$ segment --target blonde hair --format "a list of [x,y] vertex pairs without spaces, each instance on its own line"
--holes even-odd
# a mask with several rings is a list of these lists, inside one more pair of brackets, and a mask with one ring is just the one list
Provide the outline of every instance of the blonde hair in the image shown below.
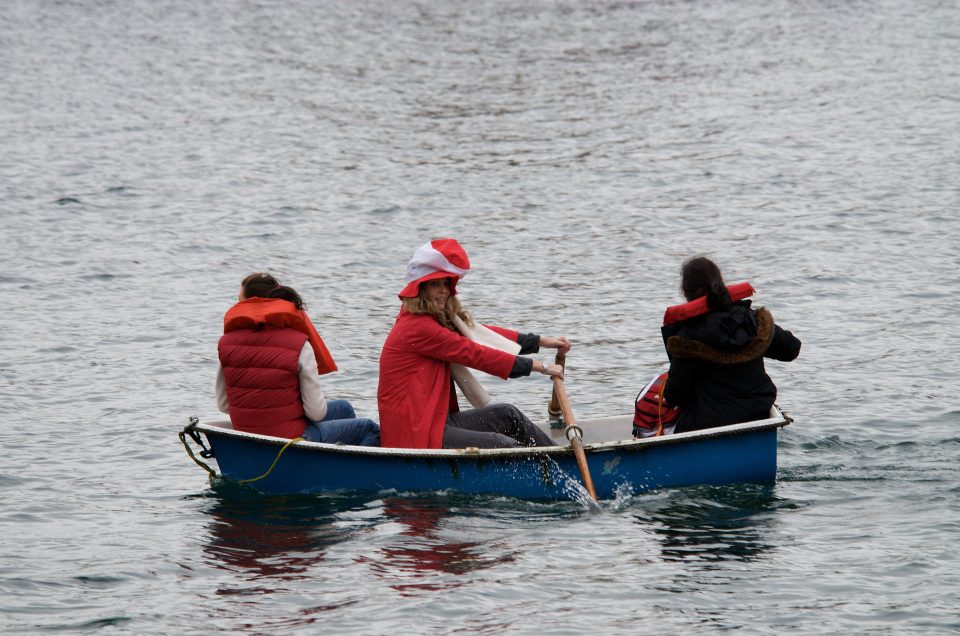
[[412,298],[408,297],[402,298],[402,306],[409,312],[415,314],[426,314],[430,315],[445,328],[456,331],[453,321],[454,316],[459,316],[468,326],[474,326],[474,321],[470,313],[463,309],[457,297],[451,294],[444,305],[440,306],[428,299],[425,292],[425,286],[421,285],[418,295]]

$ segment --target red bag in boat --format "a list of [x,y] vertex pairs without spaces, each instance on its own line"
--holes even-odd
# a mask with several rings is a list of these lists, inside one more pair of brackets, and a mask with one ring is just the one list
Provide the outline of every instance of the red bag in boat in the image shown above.
[[636,438],[658,436],[672,432],[672,425],[680,414],[680,408],[670,406],[664,401],[662,391],[667,379],[667,373],[665,372],[652,379],[640,392],[635,401],[635,413],[633,421],[633,436]]

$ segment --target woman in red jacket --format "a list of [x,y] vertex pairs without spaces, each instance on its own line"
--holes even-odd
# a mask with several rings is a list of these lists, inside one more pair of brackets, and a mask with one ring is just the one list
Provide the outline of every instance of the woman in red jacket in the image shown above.
[[317,442],[369,446],[379,446],[379,429],[371,419],[357,417],[351,404],[345,400],[326,400],[320,385],[320,375],[338,369],[304,310],[304,303],[294,289],[281,285],[272,275],[255,272],[242,281],[237,303],[224,316],[224,333],[218,345],[220,365],[217,372],[216,391],[220,410],[229,414],[235,430]]
[[[477,327],[468,313],[463,310],[456,296],[456,284],[470,268],[466,253],[455,239],[437,239],[420,247],[407,267],[406,285],[399,294],[402,306],[381,353],[378,395],[382,445],[386,447],[433,448],[552,446],[556,444],[513,405],[495,404],[460,412],[451,377],[451,363],[477,369],[504,379],[529,375],[534,370],[545,375],[563,377],[562,367],[527,358],[477,343],[461,333],[460,329],[470,332]],[[545,337],[487,325],[492,331],[510,341],[520,354],[537,352],[542,347],[554,348],[565,353],[571,347],[566,337]]]

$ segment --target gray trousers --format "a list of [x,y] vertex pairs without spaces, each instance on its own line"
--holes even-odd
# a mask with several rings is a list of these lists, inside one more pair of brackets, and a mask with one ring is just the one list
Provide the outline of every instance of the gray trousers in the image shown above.
[[443,441],[443,449],[472,447],[483,448],[510,448],[534,446],[553,446],[557,445],[549,436],[536,426],[515,406],[502,403],[450,414],[446,420]]

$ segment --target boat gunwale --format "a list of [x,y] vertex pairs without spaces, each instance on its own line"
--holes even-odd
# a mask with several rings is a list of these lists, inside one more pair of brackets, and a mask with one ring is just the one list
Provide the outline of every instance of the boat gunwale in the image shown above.
[[[193,428],[208,435],[220,435],[248,440],[274,446],[287,446],[327,453],[360,456],[385,457],[403,459],[504,459],[573,454],[573,448],[567,445],[518,448],[505,448],[485,449],[475,448],[453,449],[421,449],[370,447],[323,443],[301,440],[291,443],[290,439],[239,431],[216,425],[212,420],[211,423],[196,423]],[[743,433],[781,428],[790,424],[792,420],[776,408],[778,416],[754,421],[656,437],[617,440],[584,444],[584,450],[587,455],[612,451],[639,452],[658,447],[739,435]],[[593,418],[599,420],[626,417],[617,415]]]

